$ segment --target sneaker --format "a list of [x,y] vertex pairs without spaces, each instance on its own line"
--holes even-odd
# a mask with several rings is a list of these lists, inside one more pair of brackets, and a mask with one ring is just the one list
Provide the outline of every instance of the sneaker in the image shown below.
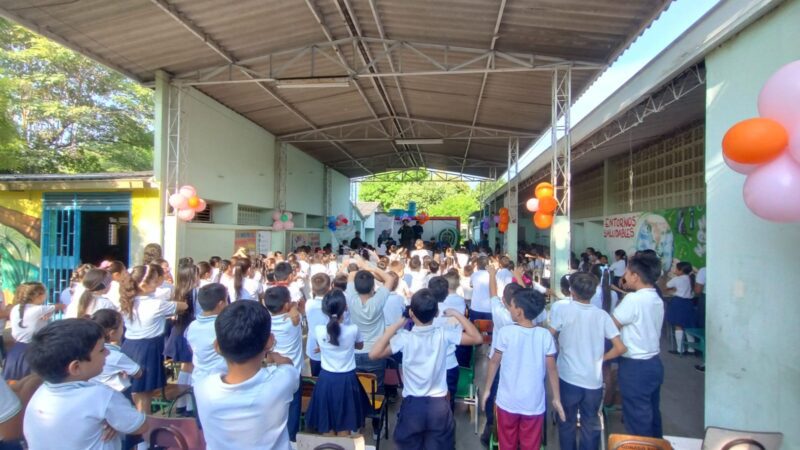
[[704,364],[694,365],[695,370],[696,370],[699,372],[704,373],[705,371],[705,366]]
[[491,430],[490,426],[486,425],[480,437],[480,442],[486,447],[488,447],[490,443],[491,434]]

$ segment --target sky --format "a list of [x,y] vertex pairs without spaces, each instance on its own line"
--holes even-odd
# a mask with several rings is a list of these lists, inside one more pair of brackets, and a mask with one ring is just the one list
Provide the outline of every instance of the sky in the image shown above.
[[[641,69],[673,41],[721,0],[675,0],[669,7],[609,68],[573,105],[571,111],[571,122],[573,127],[582,119]],[[520,156],[519,165],[520,171],[543,152],[552,145],[549,130]],[[503,179],[508,174],[503,174]]]

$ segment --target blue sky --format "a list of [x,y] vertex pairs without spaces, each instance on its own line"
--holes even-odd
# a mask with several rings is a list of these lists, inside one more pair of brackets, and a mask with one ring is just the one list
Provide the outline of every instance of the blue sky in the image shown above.
[[[650,61],[721,0],[675,0],[653,25],[642,34],[617,60],[584,94],[571,108],[571,122],[575,125]],[[537,157],[551,145],[551,133],[547,132],[522,155],[519,162],[520,171],[531,161]]]

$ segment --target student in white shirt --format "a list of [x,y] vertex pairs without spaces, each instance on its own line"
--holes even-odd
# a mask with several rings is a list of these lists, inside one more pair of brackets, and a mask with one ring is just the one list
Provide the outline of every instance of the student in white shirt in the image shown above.
[[417,257],[412,257],[408,264],[409,272],[405,275],[409,278],[405,281],[409,284],[409,291],[412,295],[417,291],[425,287],[425,280],[429,272],[423,268],[421,258]]
[[615,286],[619,286],[620,279],[624,276],[626,268],[627,262],[627,256],[625,250],[617,249],[614,254],[615,261],[610,265],[609,270],[612,276],[612,284]]
[[120,306],[125,326],[125,339],[121,347],[121,351],[142,367],[144,372],[141,378],[133,380],[131,387],[134,401],[141,412],[149,412],[153,391],[160,389],[166,384],[166,376],[163,369],[164,335],[167,317],[186,311],[187,303],[168,301],[155,293],[161,281],[161,268],[154,264],[134,267],[130,275],[121,286]]
[[[228,367],[226,375],[210,375],[199,382],[195,387],[198,412],[208,450],[242,449],[247,450],[263,449],[290,450],[291,446],[287,426],[290,405],[300,382],[300,374],[291,359],[274,352],[275,338],[271,331],[270,313],[259,302],[233,302],[219,314],[215,322],[216,338],[216,348],[225,359]],[[266,357],[267,367],[261,367]]]
[[490,276],[486,270],[488,263],[488,258],[485,256],[480,256],[477,261],[476,271],[472,274],[470,278],[472,290],[472,298],[469,313],[469,317],[471,321],[478,320],[491,320],[491,307],[489,287]]
[[104,295],[114,305],[116,310],[119,310],[119,301],[120,293],[119,291],[120,283],[124,278],[128,276],[128,272],[124,263],[120,261],[115,260],[107,263],[103,268],[111,274],[112,282],[111,280],[109,291]]
[[405,300],[405,304],[408,305],[408,302],[411,296],[411,292],[405,279],[405,266],[403,262],[399,260],[395,260],[390,262],[389,267],[390,271],[396,274],[398,278],[398,284],[396,290],[395,288],[396,293],[403,297]]
[[399,279],[394,272],[387,272],[388,279],[384,287],[390,291],[383,309],[385,327],[387,327],[399,320],[405,311],[406,307],[406,299],[397,292],[397,287],[399,283]]
[[191,385],[195,386],[206,377],[213,375],[226,374],[227,366],[222,356],[215,349],[216,334],[214,328],[217,317],[228,304],[227,290],[221,283],[211,283],[198,289],[197,302],[202,313],[188,326],[185,335],[186,339],[192,351],[192,361],[193,369],[191,375]]
[[443,275],[443,276],[448,283],[448,294],[446,298],[441,304],[446,308],[451,308],[462,314],[466,314],[467,307],[465,299],[457,293],[460,283],[460,278],[457,269],[452,269]]
[[[566,417],[566,421],[559,421],[559,431],[560,449],[577,449],[576,433],[578,414],[581,418],[581,448],[588,450],[600,448],[601,428],[597,413],[603,399],[603,362],[611,360],[623,354],[626,350],[619,336],[619,331],[608,313],[590,303],[590,299],[594,294],[599,280],[593,275],[579,272],[570,276],[570,285],[573,301],[563,308],[555,321],[549,324],[551,332],[558,338],[559,354],[557,363],[560,380],[560,397]],[[605,352],[605,342],[608,338],[612,343],[612,348]]]
[[42,383],[42,379],[37,375],[31,374],[9,386],[4,379],[0,378],[0,448],[4,447],[2,442],[15,443],[24,436],[22,428],[24,411],[29,401],[32,396]]
[[318,376],[321,370],[321,359],[320,350],[313,331],[317,326],[324,325],[328,322],[328,317],[322,312],[322,299],[331,290],[331,281],[329,276],[325,272],[317,273],[311,277],[311,284],[313,297],[305,303],[305,310],[308,332],[306,347],[306,355],[309,359],[311,375],[315,377]]
[[483,341],[480,333],[464,316],[452,309],[445,309],[445,316],[455,318],[461,327],[437,327],[432,324],[438,312],[438,303],[429,289],[422,289],[412,296],[409,315],[415,324],[411,331],[402,329],[406,322],[405,318],[390,326],[375,344],[369,354],[371,359],[380,360],[400,351],[404,354],[402,370],[404,383],[403,397],[394,434],[395,445],[401,450],[426,448],[449,449],[454,447],[454,423],[452,413],[446,397],[448,393],[446,374],[447,348],[451,345],[474,345]]
[[610,314],[612,313],[619,300],[618,293],[611,289],[611,272],[603,269],[600,264],[595,264],[591,270],[591,274],[600,280],[592,297],[590,303],[599,309],[601,309]]
[[[667,282],[666,286],[673,295],[667,306],[666,315],[667,322],[674,327],[674,333],[677,347],[676,351],[670,350],[670,353],[679,354],[684,354],[684,328],[696,328],[696,314],[693,302],[694,292],[691,274],[693,269],[691,263],[687,262],[678,262],[674,271],[674,277]],[[685,336],[688,342],[694,342],[693,336],[686,334]],[[689,348],[690,353],[694,352],[694,348]]]
[[80,297],[68,305],[64,314],[64,318],[86,318],[95,312],[102,309],[117,309],[117,306],[112,303],[106,296],[111,287],[112,277],[110,273],[102,269],[90,269],[83,278],[82,284],[84,288],[83,292]]
[[326,324],[317,325],[309,330],[318,346],[321,354],[321,370],[309,404],[305,419],[306,424],[309,428],[327,435],[347,436],[351,433],[357,433],[364,425],[365,412],[364,407],[368,402],[356,373],[354,350],[363,348],[363,340],[356,326],[344,323],[347,301],[344,293],[337,289],[327,293],[322,302],[322,310],[328,319]]
[[620,359],[618,377],[623,403],[623,417],[627,433],[643,436],[662,437],[662,427],[659,406],[660,389],[664,376],[663,366],[659,357],[660,349],[660,337],[664,315],[663,301],[658,295],[654,286],[661,273],[661,261],[654,253],[642,252],[630,258],[625,274],[626,286],[636,292],[627,294],[614,311],[612,317],[621,331],[622,341],[627,350]]
[[415,249],[411,251],[410,256],[412,258],[416,256],[422,261],[426,257],[432,258],[434,256],[430,250],[426,250],[424,241],[418,238],[415,242]]
[[[137,411],[123,395],[104,384],[92,382],[88,380],[102,373],[107,353],[102,327],[88,319],[65,319],[51,323],[35,335],[29,350],[29,359],[32,369],[46,381],[35,393],[27,406],[24,418],[24,434],[30,449],[78,449],[95,450],[122,449],[122,434],[144,434],[148,428],[148,422],[145,415]],[[118,433],[108,441],[107,427]]]
[[43,284],[36,282],[25,282],[16,287],[14,303],[8,318],[11,324],[11,334],[15,343],[8,352],[3,370],[3,378],[7,380],[19,380],[31,373],[25,354],[27,348],[35,333],[46,326],[53,313],[57,311],[64,311],[65,304],[45,305],[46,290]]
[[107,353],[102,372],[91,380],[105,385],[121,393],[127,390],[130,386],[130,378],[139,378],[143,374],[140,366],[121,351],[119,344],[122,338],[124,331],[122,314],[113,309],[103,309],[96,311],[90,318],[103,329]]
[[500,268],[497,272],[495,276],[497,284],[497,292],[504,293],[505,286],[513,282],[514,274],[512,271],[514,269],[514,265],[508,256],[502,256],[498,261]]
[[[438,302],[438,310],[436,318],[432,321],[434,326],[448,329],[454,327],[461,328],[456,320],[444,315],[444,312],[449,309],[458,310],[453,308],[445,307],[444,302],[448,295],[448,282],[444,277],[436,276],[429,281],[428,288],[431,293]],[[454,411],[456,394],[459,375],[459,363],[456,354],[457,344],[452,344],[447,346],[446,357],[446,378],[451,411]]]
[[459,287],[458,288],[457,293],[467,301],[471,302],[473,290],[471,286],[471,277],[473,273],[474,269],[473,265],[470,263],[462,266],[460,273]]
[[[276,286],[267,289],[264,295],[264,303],[270,314],[272,319],[271,329],[275,339],[274,351],[292,360],[294,366],[299,376],[302,370],[303,360],[301,317],[296,304],[291,301],[291,295],[287,287],[281,286]],[[299,430],[301,410],[301,390],[297,388],[289,409],[288,423],[287,427],[291,443],[296,441],[296,435]]]

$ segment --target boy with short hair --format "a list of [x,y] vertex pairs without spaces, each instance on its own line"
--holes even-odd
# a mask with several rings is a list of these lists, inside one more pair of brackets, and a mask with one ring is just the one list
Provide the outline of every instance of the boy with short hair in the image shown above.
[[211,283],[198,289],[197,302],[203,312],[187,327],[186,338],[192,350],[192,363],[194,367],[191,376],[191,382],[193,386],[206,377],[215,374],[223,374],[227,372],[227,365],[224,359],[215,349],[214,343],[216,339],[215,324],[217,317],[227,305],[227,290],[225,286],[219,283]]
[[[33,371],[47,382],[39,388],[29,402],[24,417],[24,435],[31,450],[60,448],[69,449],[122,449],[121,437],[125,434],[143,434],[148,428],[146,416],[138,411],[122,394],[101,383],[95,383],[88,381],[102,372],[107,352],[104,333],[100,325],[86,319],[67,319],[50,323],[34,335],[27,354],[28,361]],[[118,432],[109,439],[110,428]]]
[[[292,301],[290,290],[282,285],[267,289],[264,295],[265,305],[271,316],[271,330],[275,338],[275,344],[274,351],[286,357],[290,358],[298,374],[298,384],[303,362],[302,332],[297,304]],[[296,442],[296,435],[299,430],[301,411],[301,391],[297,388],[290,406],[287,426],[290,440]]]
[[[300,375],[290,359],[273,352],[275,338],[271,331],[271,318],[269,312],[258,302],[235,302],[220,313],[215,323],[216,348],[225,359],[228,367],[227,374],[210,376],[199,382],[195,390],[199,415],[208,450],[265,448],[287,450],[291,448],[287,428],[289,406],[299,386]],[[270,365],[264,368],[262,364],[265,358]]]
[[368,356],[375,361],[401,351],[405,354],[402,368],[404,384],[403,399],[394,435],[394,440],[399,450],[424,448],[449,449],[454,447],[454,422],[447,396],[446,363],[448,346],[461,344],[466,345],[482,341],[480,333],[463,315],[451,309],[445,309],[445,316],[454,318],[461,327],[438,327],[432,324],[438,312],[438,302],[430,290],[424,287],[412,296],[409,314],[415,325],[410,331],[402,329],[407,319],[399,320],[390,326],[374,345]]
[[454,309],[458,312],[464,314],[466,311],[466,302],[464,298],[456,293],[460,285],[460,277],[457,270],[451,270],[443,275],[448,284],[448,294],[447,296],[440,306],[444,306],[446,308],[450,308]]
[[318,344],[313,332],[318,325],[326,325],[328,322],[328,317],[322,312],[322,299],[330,290],[331,281],[329,276],[324,273],[317,273],[311,277],[311,285],[313,297],[306,304],[306,308],[305,312],[309,331],[306,346],[306,354],[309,359],[311,374],[313,377],[319,376],[321,369],[321,357]]

